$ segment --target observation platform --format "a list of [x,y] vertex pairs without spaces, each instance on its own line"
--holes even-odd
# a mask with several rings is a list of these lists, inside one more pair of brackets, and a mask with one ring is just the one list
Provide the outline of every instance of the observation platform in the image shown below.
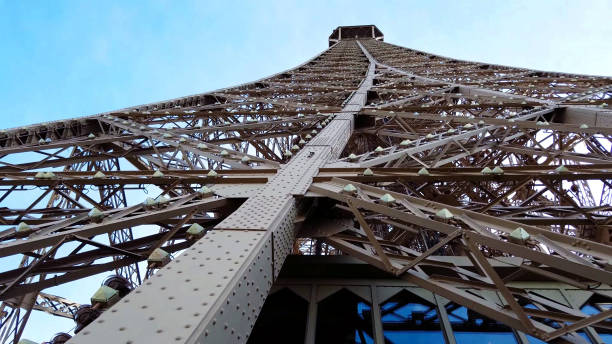
[[374,25],[362,25],[358,26],[340,26],[335,29],[329,37],[329,46],[331,46],[343,39],[371,38],[383,41],[384,37],[383,33]]

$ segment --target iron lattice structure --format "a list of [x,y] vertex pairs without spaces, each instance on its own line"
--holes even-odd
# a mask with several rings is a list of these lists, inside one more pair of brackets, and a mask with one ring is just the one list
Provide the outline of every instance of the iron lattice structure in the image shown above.
[[[329,49],[296,68],[257,81],[217,91],[80,118],[45,123],[0,131],[0,234],[2,322],[2,343],[18,341],[32,309],[72,318],[80,309],[82,330],[69,343],[245,343],[287,255],[349,255],[375,266],[393,279],[417,286],[504,324],[521,333],[552,342],[582,342],[576,331],[611,329],[612,275],[612,153],[612,78],[546,72],[457,60],[388,44],[375,26],[338,27],[331,35]],[[118,304],[114,287],[106,299],[94,298],[88,307],[43,292],[46,288],[113,271],[127,284]],[[532,291],[529,283],[553,283],[600,298],[598,312],[588,314]]]

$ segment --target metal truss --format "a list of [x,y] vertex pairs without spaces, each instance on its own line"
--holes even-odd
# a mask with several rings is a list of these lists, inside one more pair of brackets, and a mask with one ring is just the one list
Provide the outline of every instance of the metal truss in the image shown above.
[[[277,306],[281,307],[289,301],[280,295],[292,295],[293,306],[288,314],[303,312],[307,320],[295,325],[274,317],[275,322],[268,323],[258,322],[253,332],[255,342],[274,337],[278,332],[282,332],[281,326],[290,326],[294,332],[304,331],[305,343],[320,342],[320,323],[331,322],[335,332],[341,336],[358,331],[361,342],[366,342],[368,337],[374,342],[405,342],[415,337],[422,340],[424,331],[431,342],[457,343],[471,339],[476,341],[484,337],[487,341],[499,340],[494,336],[504,332],[509,341],[521,344],[533,343],[533,338],[520,331],[505,326],[470,309],[466,312],[463,306],[408,281],[377,273],[361,262],[346,256],[330,256],[323,258],[315,256],[291,256],[287,261],[269,296],[266,306],[274,304],[280,298],[285,302]],[[552,302],[565,308],[585,312],[608,309],[605,298],[600,297],[600,293],[609,293],[611,289],[599,289],[597,293],[550,281],[530,281],[531,277],[525,275],[507,282],[508,286],[523,289],[533,297],[548,303]],[[324,313],[329,309],[322,308],[324,304],[337,298],[342,292],[351,294],[361,305],[361,310],[352,327],[346,328],[346,319],[358,314],[347,304],[334,305],[346,308],[340,315]],[[602,327],[587,327],[581,333],[583,337],[574,336],[572,340],[580,341],[585,339],[597,343],[605,343],[610,337],[609,329]],[[499,291],[484,290],[474,286],[466,286],[464,290],[493,303],[500,302],[502,296]],[[511,257],[506,257],[490,262],[497,271],[504,274],[511,273],[518,259]],[[458,267],[471,269],[472,264],[469,260],[450,256],[431,257],[440,264],[452,262]],[[528,309],[530,316],[541,315],[539,302],[537,307],[532,304]],[[307,303],[301,310],[297,310],[302,303]],[[266,320],[266,308],[261,319]],[[324,341],[332,339],[323,335]],[[430,335],[437,332],[437,338]],[[454,336],[462,335],[461,339]]]
[[[37,294],[36,304],[34,304],[33,309],[43,311],[50,314],[58,316],[72,319],[77,310],[80,306],[80,304],[67,300],[58,296],[41,292]],[[20,306],[16,301],[10,300],[5,301],[13,307],[18,307]]]
[[[62,316],[75,316],[78,304],[42,293],[47,288],[106,272],[122,276],[135,290],[117,301],[93,305],[97,316],[70,343],[118,342],[213,343],[246,342],[287,255],[350,255],[376,267],[393,277],[484,315],[519,332],[548,341],[578,343],[584,340],[575,332],[612,328],[609,309],[590,315],[522,287],[516,281],[556,283],[612,301],[609,291],[612,280],[612,110],[612,78],[537,71],[450,59],[385,43],[381,32],[375,26],[337,28],[330,38],[330,48],[302,65],[261,80],[221,90],[85,117],[0,131],[0,256],[7,262],[0,273],[0,298],[3,302],[2,342],[18,342],[32,309]],[[169,256],[159,261],[160,250]]]

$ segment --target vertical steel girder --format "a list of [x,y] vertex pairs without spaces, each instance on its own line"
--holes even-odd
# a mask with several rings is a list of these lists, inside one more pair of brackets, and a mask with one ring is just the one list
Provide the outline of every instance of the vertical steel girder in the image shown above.
[[[140,294],[124,299],[124,303],[113,308],[113,312],[102,315],[100,321],[72,340],[76,343],[104,341],[167,342],[177,341],[190,343],[211,342],[245,342],[269,291],[286,257],[292,250],[296,232],[295,223],[298,207],[294,195],[304,195],[318,169],[331,159],[339,156],[352,131],[354,114],[364,105],[367,90],[371,87],[374,75],[374,67],[371,63],[364,79],[343,107],[341,114],[337,114],[324,129],[293,158],[262,189],[222,222],[192,249],[160,271],[148,282],[138,290]],[[151,299],[161,297],[160,289],[179,280],[197,288],[183,288],[177,308],[169,309],[167,302],[151,303]],[[131,305],[147,303],[147,314],[156,314],[154,321],[146,321],[141,312]],[[123,325],[119,331],[115,330],[116,324],[132,322],[138,317],[138,326]],[[236,252],[241,255],[220,259],[224,251],[226,255]],[[175,295],[176,291],[173,287],[167,292]],[[193,256],[185,260],[186,255]]]
[[[524,274],[589,291],[611,285],[612,191],[610,140],[612,79],[549,73],[455,60],[382,43],[382,33],[373,26],[338,28],[330,38],[331,49],[295,68],[245,85],[89,117],[0,131],[0,203],[0,222],[7,228],[0,233],[0,257],[23,255],[31,265],[0,272],[0,292],[6,309],[20,310],[23,295],[35,295],[21,312],[14,311],[2,320],[2,334],[21,332],[32,308],[67,317],[73,307],[59,297],[42,300],[40,291],[49,286],[68,282],[113,269],[140,286],[73,338],[70,343],[153,342],[192,343],[245,342],[286,257],[292,253],[349,254],[407,281],[510,326],[519,333],[562,342],[580,342],[575,332],[583,329],[595,339],[597,328],[608,328],[609,311],[590,316],[511,284]],[[181,254],[164,268],[150,267],[143,282],[137,268],[156,247]],[[198,241],[190,240],[186,230],[192,222],[205,226],[206,235]],[[15,197],[27,190],[40,190],[37,197],[18,209]],[[500,272],[495,260],[521,256],[522,262]],[[76,244],[75,250],[45,256],[52,245]],[[153,205],[133,200],[133,193],[154,192]],[[134,236],[131,227],[158,225],[157,232]],[[441,260],[445,255],[470,260],[470,267]],[[94,222],[87,214],[92,207],[100,210],[104,219]],[[38,207],[51,196],[57,207]],[[568,322],[564,327],[551,326],[551,320]],[[485,297],[492,290],[500,291],[497,298]],[[65,173],[53,169],[76,165]],[[378,328],[375,342],[384,340]],[[520,226],[523,239],[514,238]],[[344,36],[354,32],[359,38]]]

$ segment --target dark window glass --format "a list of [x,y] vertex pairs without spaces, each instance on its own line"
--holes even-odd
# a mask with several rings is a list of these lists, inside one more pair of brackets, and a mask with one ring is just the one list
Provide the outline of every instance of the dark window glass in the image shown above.
[[488,318],[478,313],[459,305],[450,302],[446,307],[457,344],[513,344],[517,343],[514,334],[508,326]]
[[[597,314],[604,310],[608,309],[610,304],[606,303],[601,303],[598,301],[610,301],[600,295],[594,295],[590,300],[581,307],[580,311],[589,316],[592,316]],[[598,334],[605,343],[612,343],[612,331],[604,327],[594,328]],[[554,328],[560,328],[563,324],[562,322],[554,321],[549,319],[533,318]],[[588,344],[593,342],[584,330],[576,332],[579,336],[586,340]],[[544,342],[528,335],[529,343],[539,344]],[[537,309],[534,305],[528,304],[523,307]],[[573,322],[566,322],[565,325],[571,325]]]
[[316,334],[316,344],[352,344],[356,343],[363,344],[374,344],[371,313],[371,307],[362,299],[356,295],[345,289],[343,289],[323,300],[318,304]]
[[308,302],[288,289],[282,289],[268,297],[256,322],[247,343],[250,344],[299,344],[303,344],[305,340],[305,336],[308,306]]
[[600,313],[600,311],[593,306],[588,304],[584,306],[581,309],[582,312],[588,315],[594,315]]
[[526,336],[528,339],[530,344],[545,344],[547,343],[537,338],[533,337],[529,335],[526,335]]
[[584,331],[579,331],[581,332],[577,332],[578,334],[579,335],[585,339],[587,343],[592,343],[592,342],[588,336]]
[[444,338],[441,329],[438,314],[435,306],[409,292],[404,290],[388,300],[381,305],[381,316],[385,340],[387,344],[405,343],[416,344],[423,344],[444,343]]
[[603,334],[598,332],[601,338],[604,342],[605,343],[612,343],[612,334]]
[[[551,327],[557,329],[561,327],[561,324],[558,322],[550,319],[535,317],[528,315],[529,318],[540,322],[546,324],[546,325]],[[539,310],[539,308],[534,305],[530,303],[523,305],[524,308]],[[530,343],[535,343],[537,344],[545,342],[539,341],[534,337],[532,337],[528,336],[530,340]]]
[[476,344],[512,344],[517,343],[515,338],[512,332],[455,332],[455,338],[457,344],[469,344],[467,343]]
[[[588,302],[583,305],[580,310],[587,315],[590,316],[596,315],[602,311],[606,311],[612,308],[612,304],[610,303],[610,299],[605,297],[601,295],[595,294],[590,298]],[[609,328],[603,327],[593,327],[605,344],[606,343],[612,343],[612,332]],[[590,343],[593,342],[589,337],[583,330],[577,333],[584,338]],[[609,318],[606,322],[607,326],[612,325],[612,322]]]

